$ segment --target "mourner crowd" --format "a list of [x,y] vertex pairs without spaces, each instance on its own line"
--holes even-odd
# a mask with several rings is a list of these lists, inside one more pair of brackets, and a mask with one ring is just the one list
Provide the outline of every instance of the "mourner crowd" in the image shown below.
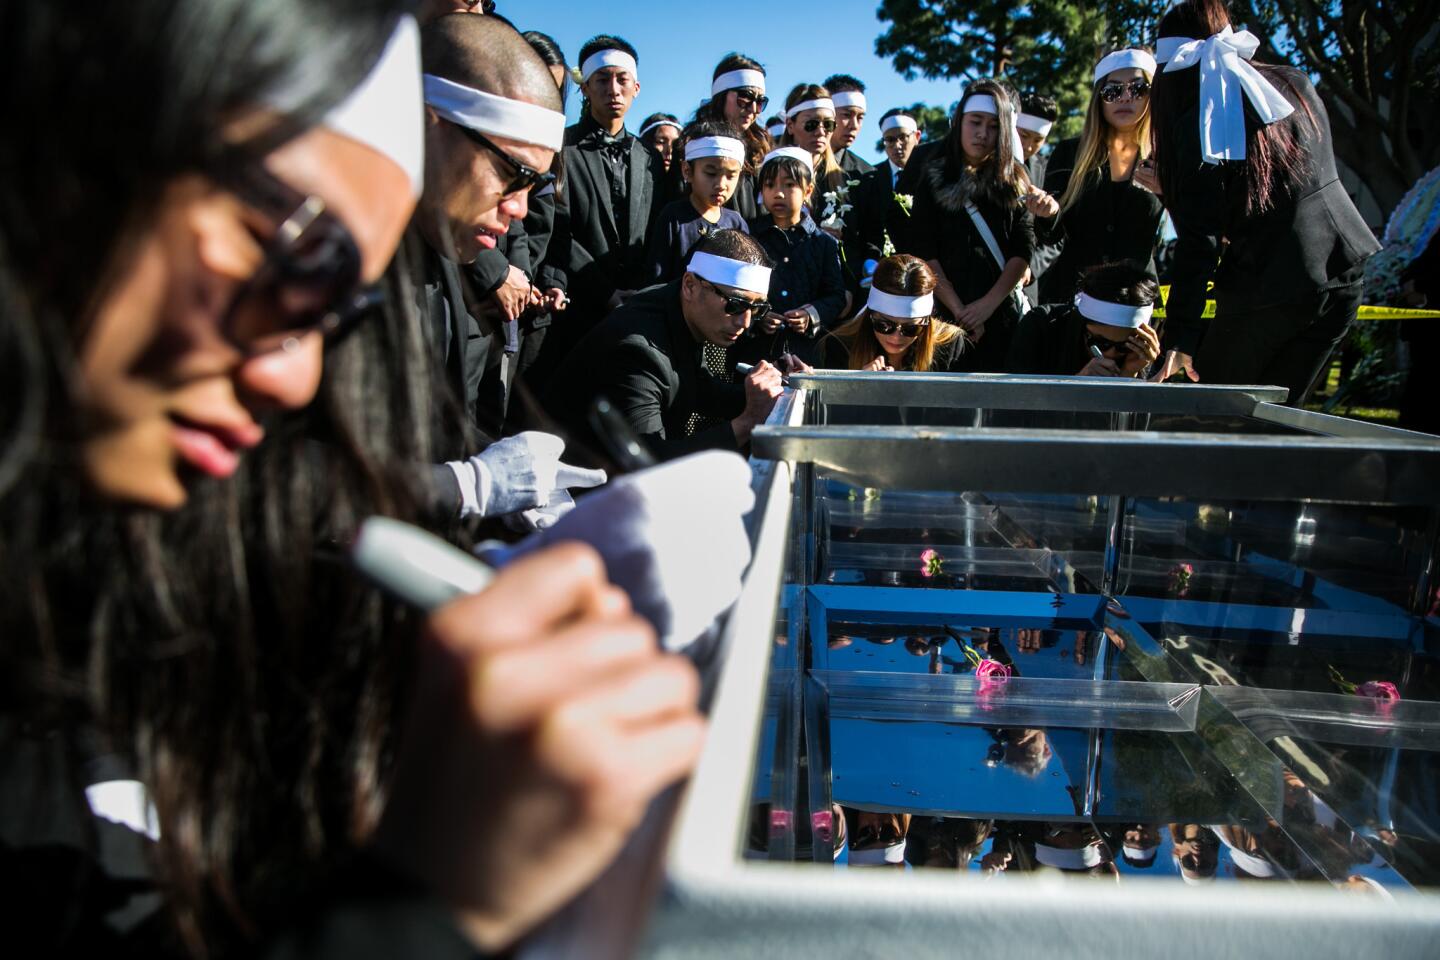
[[[0,651],[0,856],[14,941],[39,955],[458,955],[508,952],[602,874],[659,793],[691,771],[704,739],[697,668],[749,560],[747,445],[797,370],[974,371],[1285,385],[1302,404],[1357,311],[1362,263],[1377,245],[1339,182],[1325,110],[1304,73],[1254,61],[1257,39],[1232,25],[1221,0],[1187,0],[1166,11],[1157,34],[1098,59],[1081,135],[1041,153],[1058,118],[1054,99],[989,79],[964,88],[944,138],[922,142],[915,116],[867,102],[863,80],[840,72],[783,92],[767,89],[765,65],[737,53],[723,58],[695,115],[632,117],[645,77],[643,51],[610,34],[570,51],[477,3],[386,0],[148,0],[84,6],[0,0],[0,62],[7,133],[0,140],[0,424]],[[368,586],[344,560],[363,520],[382,513],[481,552],[498,571],[489,587],[424,615]],[[1177,235],[1163,324],[1154,253],[1166,212]],[[887,159],[874,169],[855,150],[878,133]],[[579,123],[566,126],[566,98],[579,96]]]

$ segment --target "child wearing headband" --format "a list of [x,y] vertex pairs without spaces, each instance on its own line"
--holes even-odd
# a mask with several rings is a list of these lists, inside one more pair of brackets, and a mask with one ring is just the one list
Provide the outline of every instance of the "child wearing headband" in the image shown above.
[[705,121],[687,126],[680,140],[683,159],[679,165],[688,194],[663,208],[652,231],[645,275],[648,283],[662,283],[675,279],[683,272],[687,254],[700,239],[718,230],[731,229],[747,232],[747,225],[739,213],[725,206],[735,191],[745,159],[746,148],[736,129],[728,124]]
[[771,313],[754,319],[748,332],[730,351],[732,361],[755,364],[763,358],[777,364],[787,353],[811,365],[819,358],[815,340],[839,319],[845,307],[846,296],[837,241],[817,226],[805,205],[813,189],[810,155],[803,149],[786,146],[768,154],[760,171],[761,198],[767,213],[751,222],[750,230],[774,263],[769,290]]
[[884,259],[876,268],[865,308],[823,342],[824,366],[837,369],[880,371],[906,370],[920,372],[943,372],[953,368],[966,344],[961,329],[940,319],[935,306],[936,277],[928,265],[917,257],[901,254]]

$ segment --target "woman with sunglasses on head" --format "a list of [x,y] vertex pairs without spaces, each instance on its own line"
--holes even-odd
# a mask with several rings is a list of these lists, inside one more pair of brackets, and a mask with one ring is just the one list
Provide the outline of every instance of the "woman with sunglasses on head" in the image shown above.
[[1099,61],[1093,72],[1094,85],[1081,136],[1057,144],[1047,164],[1044,190],[1059,199],[1059,211],[1054,217],[1036,217],[1036,240],[1042,246],[1055,248],[1053,261],[1040,277],[1039,288],[1041,303],[1068,304],[1074,296],[1081,276],[1094,265],[1124,260],[1147,264],[1154,273],[1153,259],[1164,209],[1155,194],[1141,186],[1135,177],[1150,156],[1149,94],[1157,64],[1147,50],[1131,48],[1114,51]]
[[911,252],[927,262],[937,276],[936,298],[973,343],[961,361],[968,371],[1003,372],[1010,339],[1022,309],[1017,287],[1029,266],[1033,250],[1033,215],[1053,210],[1054,199],[1030,186],[1021,158],[1015,118],[1017,105],[1010,92],[996,80],[982,80],[967,88],[957,107],[955,121],[940,148],[910,163],[907,171],[919,163],[907,240]]
[[[0,410],[0,859],[16,942],[41,955],[465,956],[506,947],[601,870],[673,761],[685,767],[699,741],[684,669],[653,655],[654,633],[631,617],[593,552],[572,545],[515,562],[483,593],[448,604],[426,622],[382,598],[322,551],[348,542],[362,517],[418,513],[408,464],[429,461],[432,421],[429,355],[401,284],[385,288],[382,311],[360,317],[361,287],[379,279],[413,211],[423,169],[419,44],[405,4],[379,0],[294,4],[256,0],[135,0],[74,15],[53,4],[5,3],[0,48],[5,116],[26,135],[0,141],[0,359],[7,371]],[[650,739],[616,755],[575,729],[553,728],[561,702],[595,728],[593,695],[627,698],[625,731],[638,733],[634,697],[614,684],[669,685],[680,697],[656,704]],[[508,673],[513,678],[575,674],[588,690],[509,682],[482,695],[471,684]],[[637,761],[601,789],[593,762]],[[539,722],[557,736],[549,747],[524,734]],[[85,124],[54,124],[55,113],[90,116]],[[99,170],[88,159],[103,149],[115,155]],[[577,660],[609,669],[574,671]]]
[[945,372],[954,368],[966,346],[962,329],[940,319],[935,303],[936,276],[929,266],[917,257],[903,254],[883,259],[875,271],[865,307],[856,316],[823,341],[825,366],[834,369],[885,371]]
[[725,206],[740,213],[746,221],[752,220],[762,212],[757,199],[757,179],[761,162],[772,146],[771,136],[759,122],[770,100],[766,94],[766,70],[757,61],[738,53],[731,53],[721,60],[713,72],[711,98],[696,111],[694,121],[723,122],[737,130],[746,146],[746,155],[739,184]]
[[[1301,405],[1326,369],[1330,356],[1346,335],[1360,305],[1363,264],[1379,247],[1339,180],[1328,118],[1308,76],[1290,67],[1251,63],[1260,40],[1233,28],[1223,0],[1193,0],[1173,6],[1160,20],[1156,58],[1162,65],[1151,94],[1156,167],[1153,189],[1161,195],[1177,233],[1171,293],[1167,305],[1165,374],[1180,372],[1209,382],[1278,384],[1289,388],[1289,404]],[[1215,319],[1207,322],[1202,316],[1208,296],[1216,301]]]

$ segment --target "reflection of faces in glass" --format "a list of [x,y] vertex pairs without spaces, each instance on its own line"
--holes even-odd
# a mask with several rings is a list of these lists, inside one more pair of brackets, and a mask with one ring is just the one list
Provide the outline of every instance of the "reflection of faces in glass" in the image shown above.
[[[135,234],[124,269],[104,292],[77,348],[80,391],[81,457],[90,483],[104,497],[163,508],[179,507],[196,476],[226,477],[237,469],[240,456],[264,436],[257,420],[267,411],[304,407],[318,388],[322,362],[320,333],[311,331],[279,339],[283,346],[255,354],[245,344],[266,342],[325,304],[289,302],[307,291],[277,288],[275,297],[240,294],[266,262],[265,247],[292,211],[260,210],[226,190],[194,177],[176,181],[162,198],[153,221]],[[397,165],[351,139],[318,128],[286,144],[266,159],[267,174],[301,198],[316,197],[359,248],[361,281],[374,282],[387,264],[414,206],[408,180]],[[233,339],[238,330],[248,333],[244,344]]]
[[906,838],[910,828],[911,814],[877,813],[846,808],[845,812],[848,826],[851,850],[873,849],[893,846]]
[[1052,756],[1052,751],[1045,731],[1037,728],[1003,730],[1000,744],[1000,758],[1004,764],[1030,777],[1038,776],[1047,766]]
[[1204,826],[1197,824],[1171,825],[1172,839],[1174,843],[1174,853],[1183,875],[1190,879],[1202,879],[1215,876],[1218,860],[1219,840]]

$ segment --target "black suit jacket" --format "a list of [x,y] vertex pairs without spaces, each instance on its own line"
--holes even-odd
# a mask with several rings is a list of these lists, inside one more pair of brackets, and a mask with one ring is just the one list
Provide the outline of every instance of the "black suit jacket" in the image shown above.
[[[937,155],[943,144],[943,140],[921,142],[914,149],[894,188],[894,194],[914,196],[916,192],[921,170],[929,159]],[[901,253],[914,253],[915,236],[912,227],[912,218],[897,204],[891,204],[886,211],[885,226],[897,251]]]
[[846,149],[839,159],[839,166],[847,175],[851,179],[855,179],[874,170],[874,166],[867,161],[855,154],[853,146]]
[[588,115],[565,131],[563,152],[566,177],[566,188],[557,200],[557,214],[563,208],[568,226],[569,244],[565,264],[569,293],[575,302],[571,309],[593,318],[602,315],[616,289],[642,288],[648,237],[660,206],[657,201],[664,172],[662,160],[633,135],[625,135],[629,154],[626,235],[619,235],[606,163],[596,139],[599,128]]
[[852,209],[846,220],[845,243],[846,258],[856,278],[863,278],[863,264],[868,259],[880,260],[887,227],[886,221],[890,207],[895,204],[889,162],[862,176],[858,185],[850,190]]
[[[1291,193],[1276,190],[1272,208],[1254,215],[1245,212],[1246,184],[1244,162],[1201,163],[1198,105],[1166,118],[1168,137],[1180,159],[1174,183],[1167,183],[1165,201],[1177,233],[1164,339],[1166,347],[1194,354],[1207,324],[1202,318],[1208,280],[1214,279],[1217,308],[1247,311],[1305,300],[1325,288],[1352,282],[1362,262],[1380,247],[1338,179],[1329,118],[1308,77],[1289,67],[1276,69],[1290,82],[1276,86],[1297,109],[1279,123],[1286,124],[1308,157],[1308,170]],[[1247,115],[1247,129],[1255,122]],[[1218,254],[1225,240],[1223,258]]]
[[[546,409],[568,429],[568,438],[596,456],[605,450],[587,422],[593,400],[602,395],[617,407],[631,428],[659,459],[671,459],[704,449],[738,449],[729,420],[739,415],[744,406],[743,386],[716,381],[701,365],[701,349],[683,319],[679,280],[635,294],[591,331],[567,357],[552,380],[546,396]],[[723,421],[716,426],[687,437],[684,429],[692,412]]]

